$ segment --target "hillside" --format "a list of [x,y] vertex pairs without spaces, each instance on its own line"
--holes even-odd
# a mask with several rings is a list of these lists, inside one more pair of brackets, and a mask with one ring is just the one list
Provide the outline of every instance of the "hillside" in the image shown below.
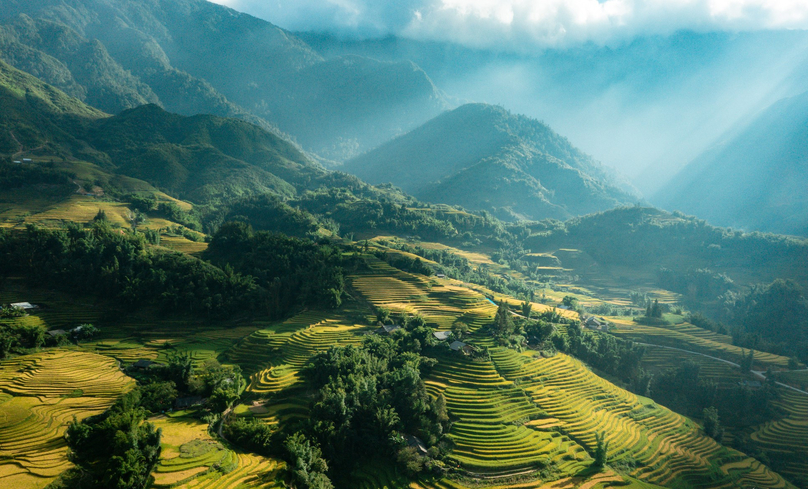
[[808,92],[795,97],[781,100],[770,107],[748,125],[743,131],[702,154],[678,173],[669,184],[654,196],[654,202],[665,208],[680,210],[708,220],[714,224],[744,229],[807,236],[808,232],[808,194],[804,191],[808,184],[808,171],[805,164],[808,159]]
[[304,188],[313,179],[325,176],[326,172],[293,145],[275,135],[247,122],[208,115],[186,117],[170,113],[153,104],[127,110],[116,116],[109,116],[0,61],[0,104],[6,116],[1,125],[0,152],[13,155],[77,158],[97,165],[109,172],[143,180],[169,193],[200,203],[208,203],[268,192],[287,197]]
[[422,200],[462,205],[468,208],[494,212],[498,217],[510,220],[519,219],[566,218],[637,201],[640,196],[627,184],[623,184],[616,175],[576,148],[566,139],[541,122],[511,113],[501,108],[483,104],[468,104],[452,111],[447,112],[405,135],[346,163],[344,169],[372,183],[391,182]]
[[141,2],[132,0],[49,0],[34,2],[13,0],[5,3],[0,18],[0,57],[16,67],[29,72],[93,106],[112,114],[145,103],[156,103],[167,110],[185,115],[204,113],[241,118],[273,131],[276,124],[307,149],[336,161],[357,154],[422,123],[446,108],[445,100],[423,71],[408,62],[391,63],[353,56],[326,61],[302,41],[270,23],[203,0]]

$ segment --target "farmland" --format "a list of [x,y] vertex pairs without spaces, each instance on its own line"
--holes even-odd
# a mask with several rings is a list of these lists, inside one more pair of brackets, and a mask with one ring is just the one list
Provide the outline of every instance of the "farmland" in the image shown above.
[[125,392],[133,387],[134,382],[121,373],[113,359],[90,353],[67,350],[52,350],[46,352],[17,357],[0,363],[0,441],[0,484],[4,487],[44,487],[71,465],[67,459],[67,447],[62,437],[69,421],[74,417],[81,419],[104,412]]
[[[102,336],[67,350],[50,350],[1,362],[3,430],[12,441],[13,458],[2,465],[4,477],[26,487],[43,487],[70,466],[60,437],[68,420],[100,413],[133,384],[115,365],[115,360],[128,364],[145,357],[164,365],[172,354],[186,353],[198,369],[209,359],[241,366],[247,380],[247,401],[235,407],[231,416],[257,419],[274,428],[309,418],[310,394],[301,373],[312,357],[331,348],[361,344],[363,336],[373,332],[374,308],[388,308],[392,314],[418,315],[435,329],[446,330],[461,321],[469,326],[465,342],[490,351],[490,359],[474,359],[439,344],[428,351],[438,362],[423,379],[430,398],[443,398],[452,423],[447,435],[452,447],[447,456],[449,475],[408,478],[387,462],[360,465],[351,475],[354,487],[409,487],[413,489],[460,489],[480,486],[501,488],[712,487],[792,487],[783,477],[757,460],[705,436],[700,424],[600,377],[579,360],[562,353],[547,355],[531,350],[520,352],[497,345],[486,331],[498,308],[486,296],[518,308],[522,301],[471,284],[408,273],[366,254],[366,268],[349,275],[351,298],[337,310],[302,310],[284,320],[249,319],[224,326],[179,319],[152,320],[145,312],[102,323]],[[193,411],[150,418],[163,432],[161,460],[154,472],[154,487],[273,487],[282,477],[283,461],[248,453],[215,436]],[[650,344],[643,361],[646,368],[660,372],[677,366],[685,356],[700,364],[705,377],[734,384],[744,378],[732,365],[707,358],[707,354],[737,362],[742,355],[729,338],[680,321],[664,326],[646,326],[622,317],[612,317],[610,334]],[[777,402],[786,415],[754,428],[749,435],[767,453],[795,454],[777,467],[794,481],[806,473],[799,442],[805,437],[807,396],[785,392]],[[41,300],[50,306],[21,320],[49,329],[102,320],[97,309],[73,305],[54,293],[45,293],[13,281],[6,288],[9,300]],[[592,468],[599,432],[608,440],[608,465],[602,469]],[[788,359],[756,352],[754,368],[783,367]],[[553,310],[551,306],[535,302],[533,311]],[[573,319],[575,312],[556,310]],[[688,354],[665,346],[694,351]],[[68,365],[81,365],[67,372]]]

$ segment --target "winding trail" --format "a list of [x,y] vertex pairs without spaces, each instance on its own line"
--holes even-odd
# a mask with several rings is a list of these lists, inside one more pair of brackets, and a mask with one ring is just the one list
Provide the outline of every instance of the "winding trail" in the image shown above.
[[[696,352],[674,347],[653,344],[636,342],[635,343],[643,346],[647,346],[672,350],[698,355],[731,365],[740,368],[739,364],[723,359],[702,353]],[[798,392],[808,396],[808,392],[780,382],[774,382],[779,386]],[[765,380],[766,378],[764,371],[756,371],[752,370],[751,373]],[[808,370],[807,368],[802,370]]]

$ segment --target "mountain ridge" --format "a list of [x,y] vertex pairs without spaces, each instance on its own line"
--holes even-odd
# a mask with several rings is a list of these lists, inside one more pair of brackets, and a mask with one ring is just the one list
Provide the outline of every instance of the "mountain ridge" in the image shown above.
[[[486,104],[467,104],[429,121],[420,127],[346,163],[344,169],[372,183],[390,181],[422,200],[461,205],[468,208],[492,211],[500,218],[521,219],[563,218],[634,202],[641,198],[629,184],[576,148],[566,139],[541,122]],[[578,195],[564,195],[573,187]]]

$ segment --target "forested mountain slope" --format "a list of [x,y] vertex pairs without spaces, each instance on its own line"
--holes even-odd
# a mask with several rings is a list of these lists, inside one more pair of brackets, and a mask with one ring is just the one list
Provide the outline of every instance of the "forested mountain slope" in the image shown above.
[[291,134],[300,144],[329,158],[341,159],[376,145],[429,119],[447,107],[442,95],[422,70],[407,62],[389,63],[354,57],[325,61],[302,41],[270,23],[203,0],[164,1],[104,0],[9,0],[0,13],[0,56],[15,67],[29,72],[110,114],[148,102],[161,104],[167,110],[185,115],[205,113],[245,119],[269,129],[274,125]]
[[526,219],[561,218],[602,210],[639,200],[636,191],[610,171],[576,148],[566,139],[541,122],[511,113],[501,108],[483,104],[467,104],[432,120],[409,133],[346,163],[345,169],[372,183],[391,182],[422,200],[462,205],[467,208],[492,211],[499,217],[507,219],[522,218]]

